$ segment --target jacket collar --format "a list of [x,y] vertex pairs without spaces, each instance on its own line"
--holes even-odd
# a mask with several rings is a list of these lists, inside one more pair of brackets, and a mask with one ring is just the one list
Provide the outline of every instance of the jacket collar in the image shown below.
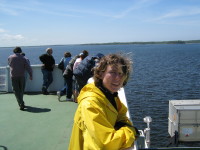
[[[118,113],[118,112],[111,102],[109,100],[101,89],[96,86],[95,85],[94,83],[90,83],[88,84],[82,88],[81,93],[79,95],[78,99],[78,103],[82,103],[80,102],[82,101],[86,98],[91,97],[95,97],[95,100],[97,97],[97,101],[98,100],[102,103],[104,103],[108,108],[109,106],[109,109],[116,113]],[[116,94],[114,95],[116,96]],[[114,98],[116,99],[116,97]]]
[[115,99],[118,95],[118,92],[113,93],[113,94],[101,84],[98,88],[104,93],[106,97],[117,111],[117,106],[115,100]]

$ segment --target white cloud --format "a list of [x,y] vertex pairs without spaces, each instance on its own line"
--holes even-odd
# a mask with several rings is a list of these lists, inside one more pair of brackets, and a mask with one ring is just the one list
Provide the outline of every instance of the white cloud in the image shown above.
[[1,36],[1,39],[5,41],[19,40],[21,40],[25,38],[23,36],[19,34],[15,35],[7,34],[5,34]]
[[117,15],[113,16],[115,18],[122,18],[126,16],[132,12],[137,10],[141,10],[145,8],[149,7],[157,3],[157,0],[151,1],[153,0],[141,0],[139,1],[134,1],[135,3],[131,6],[126,9]]
[[170,12],[158,17],[153,19],[153,20],[157,21],[162,20],[169,18],[173,18],[178,17],[183,15],[182,12],[178,11],[172,11],[174,12]]
[[3,33],[7,31],[1,28],[0,29],[0,33]]
[[[39,13],[55,15],[60,16],[79,17],[83,16],[85,14],[94,15],[98,16],[109,17],[118,19],[122,18],[126,16],[132,12],[136,10],[140,10],[140,9],[148,7],[156,3],[157,1],[158,0],[151,1],[153,0],[139,0],[141,1],[133,0],[133,1],[132,5],[128,5],[128,8],[125,9],[120,12],[113,12],[113,13],[105,11],[105,9],[102,10],[100,7],[97,9],[90,9],[82,7],[74,6],[71,8],[69,8],[66,4],[66,7],[61,7],[61,9],[58,9],[55,7],[50,3],[47,5],[44,3],[37,1],[33,0],[29,1],[25,1],[24,3],[20,2],[12,3],[1,3],[1,0],[0,1],[0,12],[3,12],[10,15],[16,16],[26,12],[39,12]],[[108,5],[108,7],[110,11],[110,7]]]
[[4,12],[3,13],[15,16],[18,15],[17,11],[12,8],[11,8],[6,5],[2,3],[0,3],[0,12]]
[[187,17],[191,16],[198,15],[200,14],[200,8],[188,7],[189,8],[185,8],[173,10],[167,13],[153,19],[151,20],[154,21],[159,21],[167,19],[175,18],[180,17]]
[[6,46],[10,44],[8,43],[14,43],[12,42],[16,43],[15,42],[17,43],[24,42],[24,41],[26,38],[21,34],[17,34],[9,33],[9,31],[2,28],[0,28],[0,37],[1,45],[0,46]]

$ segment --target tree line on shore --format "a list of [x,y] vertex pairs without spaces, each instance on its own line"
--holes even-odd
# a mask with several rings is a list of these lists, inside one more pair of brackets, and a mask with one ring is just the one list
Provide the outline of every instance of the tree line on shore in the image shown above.
[[114,45],[129,44],[189,44],[196,43],[200,43],[200,40],[190,40],[186,41],[179,40],[175,41],[157,41],[143,42],[117,42],[103,43],[95,43],[81,44],[82,45]]

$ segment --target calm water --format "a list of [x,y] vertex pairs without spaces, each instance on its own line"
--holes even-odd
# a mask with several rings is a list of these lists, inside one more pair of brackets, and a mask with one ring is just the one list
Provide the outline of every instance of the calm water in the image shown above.
[[[142,129],[146,128],[146,124],[142,122],[145,116],[151,116],[153,120],[151,124],[151,147],[162,147],[167,145],[169,140],[167,137],[168,135],[168,101],[175,99],[179,100],[184,99],[200,99],[200,44],[180,44],[168,45],[162,44],[164,45],[78,45],[56,46],[52,46],[54,52],[53,54],[57,64],[65,51],[70,51],[74,55],[79,53],[84,49],[88,50],[91,55],[100,52],[104,54],[119,52],[128,53],[128,56],[132,58],[134,62],[133,67],[134,72],[129,82],[125,88],[130,111],[131,113],[133,122],[138,129]],[[22,47],[22,49],[30,60],[31,64],[41,64],[38,58],[40,54],[44,53],[47,46],[40,46],[38,47]],[[12,48],[0,48],[0,66],[4,66],[7,65],[7,58],[12,52]],[[181,144],[185,146],[200,146],[200,144],[194,143],[192,144]]]

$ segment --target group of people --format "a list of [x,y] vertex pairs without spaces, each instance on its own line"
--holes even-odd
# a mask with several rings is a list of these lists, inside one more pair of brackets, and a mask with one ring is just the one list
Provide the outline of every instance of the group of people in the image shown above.
[[[132,65],[131,59],[119,54],[110,54],[105,56],[99,55],[101,58],[99,63],[94,56],[95,63],[96,62],[89,74],[92,74],[94,82],[88,83],[88,85],[84,79],[79,80],[81,76],[76,75],[76,72],[81,71],[81,68],[77,69],[84,61],[87,62],[90,60],[88,55],[82,60],[82,53],[72,58],[65,59],[65,69],[63,70],[63,74],[66,83],[64,87],[67,92],[67,98],[71,98],[73,92],[70,87],[72,86],[70,81],[73,80],[73,74],[74,76],[75,83],[79,83],[77,88],[79,93],[77,98],[78,106],[74,117],[74,121],[69,145],[68,149],[71,150],[87,150],[91,149],[95,150],[100,149],[111,150],[117,150],[131,147],[138,136],[138,130],[133,125],[126,115],[127,108],[120,100],[118,96],[118,90],[122,87],[126,85],[130,76]],[[24,78],[24,70],[27,70],[32,80],[32,70],[26,59],[20,54],[22,50],[18,47],[13,50],[14,54],[9,57],[8,60],[10,67],[13,89],[21,110],[25,107],[23,100],[23,90],[25,81]],[[48,87],[53,80],[51,73],[55,64],[52,54],[52,48],[47,48],[47,54],[40,56],[40,59],[43,63],[42,71],[44,79],[42,90],[44,94],[48,94],[47,91]],[[71,57],[71,53],[66,52],[67,57]],[[44,62],[49,58],[48,63]],[[15,69],[21,67],[21,70]],[[73,68],[77,63],[78,65]],[[70,79],[66,77],[71,77]],[[60,92],[61,95],[62,90]]]
[[66,52],[65,51],[64,56],[61,60],[59,64],[61,63],[65,64],[63,66],[65,67],[59,69],[62,69],[64,80],[64,86],[61,90],[57,92],[58,98],[59,102],[61,97],[62,96],[66,94],[66,100],[71,100],[73,94],[73,99],[75,103],[76,101],[77,103],[76,98],[78,94],[78,86],[79,88],[78,82],[76,78],[73,73],[76,68],[78,67],[82,60],[84,60],[89,54],[87,50],[83,50],[81,54],[74,56],[72,59],[70,52]]
[[[57,91],[58,99],[60,101],[61,96],[66,95],[66,100],[72,100],[73,97],[74,102],[77,102],[77,98],[79,93],[83,86],[87,84],[87,80],[92,76],[92,70],[95,66],[100,58],[105,55],[101,54],[100,53],[94,56],[88,56],[89,54],[87,50],[83,50],[80,54],[73,57],[72,56],[70,52],[66,52],[65,51],[64,56],[59,63],[63,63],[62,74],[63,72],[64,82],[64,86],[61,90]],[[29,59],[25,57],[25,53],[23,53],[21,47],[15,47],[13,51],[14,53],[15,54],[9,56],[8,59],[8,64],[10,67],[10,74],[12,81],[12,85],[13,89],[20,108],[20,110],[24,110],[25,106],[23,99],[23,97],[25,86],[25,80],[28,72],[29,76],[32,81],[32,68],[31,68]],[[40,56],[39,57],[40,61],[42,62],[41,71],[43,75],[42,92],[45,96],[49,94],[48,89],[51,84],[53,81],[53,75],[52,73],[54,69],[55,65],[55,60],[52,54],[53,54],[53,49],[51,48],[47,48],[45,53]],[[85,62],[81,63],[85,58],[86,58]],[[82,77],[79,76],[80,72],[82,75]],[[74,74],[75,70],[76,72],[76,77]],[[94,60],[91,63],[90,60]],[[85,72],[85,75],[83,75],[83,72]]]
[[[99,61],[104,55],[100,53],[97,54],[92,56],[89,56],[89,54],[87,50],[83,50],[80,54],[75,56],[72,59],[70,52],[65,52],[64,57],[63,57],[58,65],[58,69],[59,67],[60,66],[65,66],[60,68],[62,70],[64,79],[64,86],[61,90],[57,92],[58,98],[59,102],[60,101],[60,97],[66,94],[66,100],[72,100],[72,96],[75,103],[76,101],[77,103],[77,98],[82,88],[86,85],[89,78],[93,76],[93,71],[96,66],[97,66]],[[62,64],[64,65],[60,65],[61,64]]]

